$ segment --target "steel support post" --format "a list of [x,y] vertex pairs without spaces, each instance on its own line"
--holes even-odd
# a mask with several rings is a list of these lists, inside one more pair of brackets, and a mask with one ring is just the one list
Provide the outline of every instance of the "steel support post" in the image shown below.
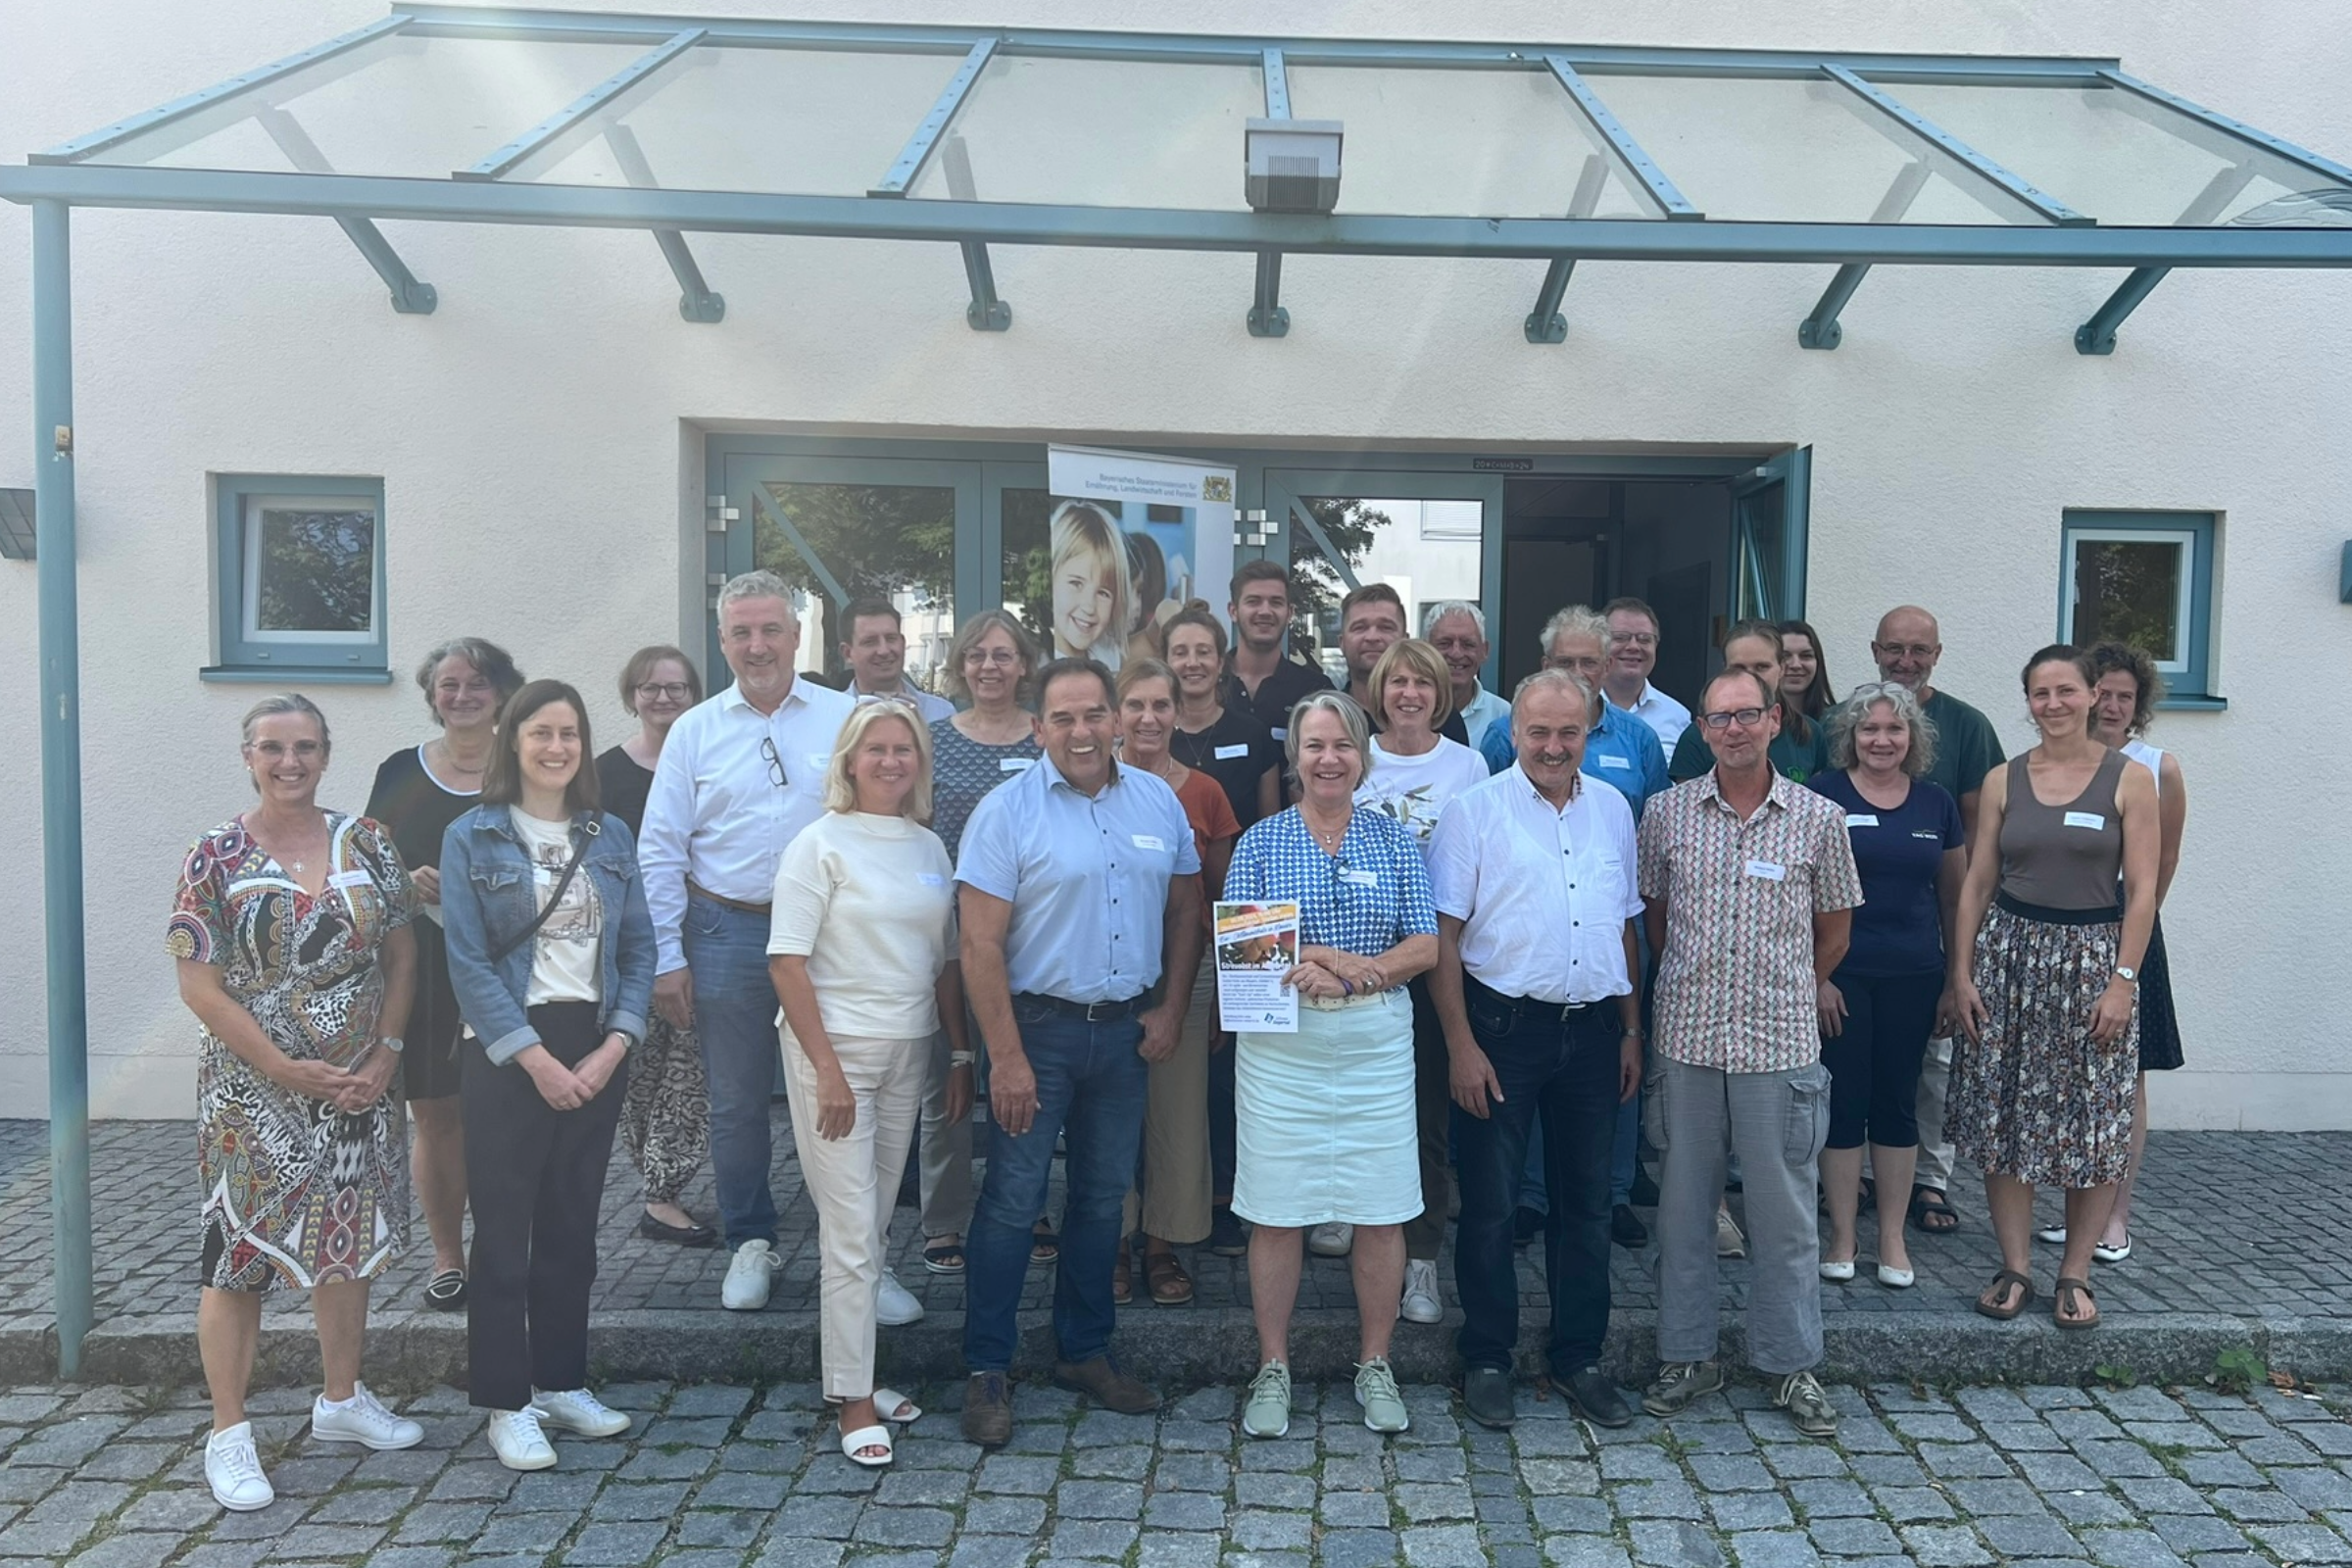
[[53,1273],[59,1375],[70,1380],[81,1372],[83,1341],[93,1326],[92,1215],[90,1196],[86,985],[80,757],[71,296],[70,208],[60,201],[33,202],[33,400],[41,761],[50,1151],[53,1217]]
[[1282,253],[1278,250],[1261,250],[1256,257],[1254,300],[1247,318],[1249,334],[1258,337],[1285,337],[1290,327],[1290,314],[1279,302],[1282,265]]
[[2170,268],[2144,267],[2132,270],[2104,304],[2075,333],[2075,345],[2079,354],[2103,356],[2112,354],[2116,344],[2116,330],[2169,272]]

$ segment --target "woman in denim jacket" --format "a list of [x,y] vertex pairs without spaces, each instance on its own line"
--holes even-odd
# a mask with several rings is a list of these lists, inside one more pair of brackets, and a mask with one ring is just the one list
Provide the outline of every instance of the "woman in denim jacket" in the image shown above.
[[478,806],[448,827],[441,854],[443,903],[452,983],[470,1036],[464,1054],[463,1109],[474,1221],[468,1307],[470,1402],[491,1411],[487,1435],[500,1461],[512,1469],[545,1469],[557,1463],[545,1425],[595,1437],[619,1434],[630,1424],[585,1390],[588,1317],[602,1191],[625,1086],[625,1055],[644,1036],[654,975],[656,945],[628,827],[600,808],[586,706],[570,685],[535,680],[508,701]]

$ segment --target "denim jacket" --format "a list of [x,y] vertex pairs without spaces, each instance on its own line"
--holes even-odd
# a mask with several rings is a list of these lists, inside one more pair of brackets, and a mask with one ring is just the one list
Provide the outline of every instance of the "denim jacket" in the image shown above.
[[[477,806],[452,823],[445,833],[440,863],[444,926],[451,982],[463,1015],[494,1064],[505,1064],[541,1038],[528,1020],[526,1004],[536,942],[521,942],[493,965],[489,954],[532,921],[538,911],[533,865],[513,825],[508,805]],[[655,972],[655,940],[631,834],[626,824],[609,813],[582,814],[574,818],[574,832],[587,825],[596,828],[577,875],[589,878],[602,904],[604,924],[600,968],[600,1034],[620,1032],[635,1046],[645,1035]]]

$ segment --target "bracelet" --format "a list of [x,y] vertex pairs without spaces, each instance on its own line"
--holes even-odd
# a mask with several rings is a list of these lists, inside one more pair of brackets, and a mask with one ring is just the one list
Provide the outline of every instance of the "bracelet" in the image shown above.
[[963,1051],[951,1051],[950,1055],[951,1068],[968,1067],[974,1064],[975,1055],[973,1052],[967,1050]]
[[1352,986],[1345,976],[1339,976],[1343,989],[1344,995],[1351,997],[1355,994]]

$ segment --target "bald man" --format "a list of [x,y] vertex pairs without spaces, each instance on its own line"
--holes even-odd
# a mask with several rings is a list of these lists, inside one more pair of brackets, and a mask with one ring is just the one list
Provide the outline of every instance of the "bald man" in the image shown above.
[[[1931,684],[1942,651],[1936,617],[1918,606],[1899,606],[1883,615],[1871,646],[1881,679],[1911,688],[1936,732],[1936,760],[1925,778],[1943,787],[1959,803],[1973,855],[1977,806],[1984,778],[2006,760],[1997,736],[1984,712]],[[1918,1093],[1920,1150],[1914,1189],[1908,1200],[1912,1223],[1930,1235],[1947,1234],[1959,1224],[1945,1197],[1954,1153],[1943,1132],[1953,1043],[1946,1037],[1930,1041]]]

